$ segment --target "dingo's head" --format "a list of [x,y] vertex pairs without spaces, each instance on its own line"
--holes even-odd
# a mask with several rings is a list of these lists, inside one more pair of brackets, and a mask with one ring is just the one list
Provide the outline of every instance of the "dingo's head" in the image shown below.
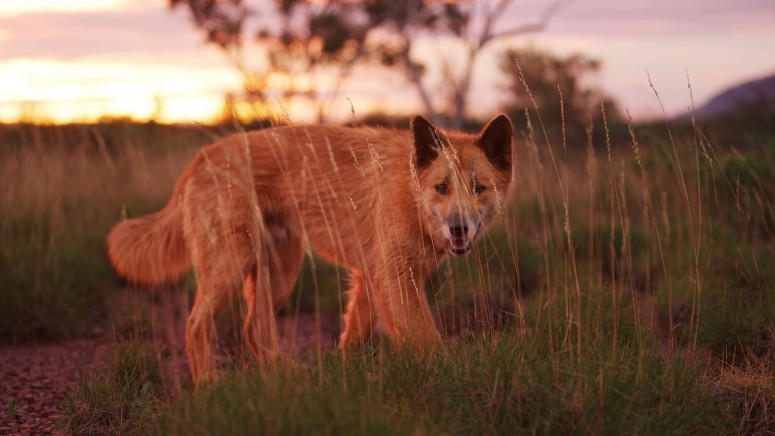
[[481,235],[506,200],[506,195],[512,180],[512,146],[513,128],[508,116],[500,115],[491,120],[478,135],[454,133],[447,134],[437,129],[427,120],[420,116],[415,117],[411,125],[414,147],[412,162],[421,193],[420,198],[426,232],[430,235],[437,249],[443,248],[455,255],[462,255],[470,251],[477,236]]

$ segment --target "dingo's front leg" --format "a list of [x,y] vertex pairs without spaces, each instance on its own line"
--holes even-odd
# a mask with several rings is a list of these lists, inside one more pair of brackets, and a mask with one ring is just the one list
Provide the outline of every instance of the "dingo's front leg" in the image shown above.
[[419,352],[439,344],[441,339],[427,301],[423,287],[423,278],[419,273],[419,268],[400,268],[397,273],[391,277],[386,275],[375,278],[376,287],[375,292],[377,307],[386,332],[392,339],[410,345],[414,350]]
[[340,337],[340,348],[344,353],[349,346],[364,343],[370,338],[377,320],[377,314],[375,304],[367,289],[363,272],[359,270],[351,270],[349,282],[350,282],[350,288],[348,292],[348,300],[345,317],[345,328]]

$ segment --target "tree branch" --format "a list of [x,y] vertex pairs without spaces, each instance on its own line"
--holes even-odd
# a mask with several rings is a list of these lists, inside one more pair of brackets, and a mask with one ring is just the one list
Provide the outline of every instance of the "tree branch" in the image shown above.
[[501,0],[494,10],[492,15],[488,15],[486,23],[487,26],[483,35],[478,44],[478,48],[481,48],[493,40],[511,36],[521,35],[540,31],[544,29],[555,15],[559,12],[560,9],[576,0],[556,0],[548,7],[543,11],[539,20],[533,23],[525,24],[497,33],[491,33],[491,27],[494,22],[494,19],[502,15],[509,4],[512,0]]

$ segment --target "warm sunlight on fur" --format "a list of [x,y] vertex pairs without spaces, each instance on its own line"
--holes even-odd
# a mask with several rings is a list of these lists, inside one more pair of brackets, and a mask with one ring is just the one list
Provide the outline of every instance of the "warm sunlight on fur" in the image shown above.
[[117,271],[131,281],[155,286],[179,278],[192,264],[198,280],[197,296],[186,325],[186,342],[193,378],[198,383],[215,377],[212,343],[215,335],[214,317],[241,287],[247,308],[243,331],[250,350],[260,360],[271,360],[278,352],[274,311],[289,297],[301,267],[305,246],[310,244],[320,256],[350,269],[350,287],[340,348],[368,340],[378,320],[389,337],[420,351],[441,341],[423,290],[424,281],[448,253],[464,255],[497,215],[512,182],[512,124],[504,114],[492,119],[479,135],[440,131],[422,117],[415,117],[410,131],[316,125],[281,127],[230,136],[198,153],[177,183],[171,202],[160,212],[119,222],[108,235],[109,255]]

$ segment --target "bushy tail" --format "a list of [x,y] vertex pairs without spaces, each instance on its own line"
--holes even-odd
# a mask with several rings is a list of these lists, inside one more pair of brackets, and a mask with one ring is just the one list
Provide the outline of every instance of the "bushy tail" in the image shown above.
[[134,283],[155,286],[173,282],[189,270],[191,262],[183,231],[183,216],[181,207],[175,194],[169,204],[161,211],[141,217],[124,220],[113,227],[108,236],[108,252],[111,262],[119,274]]

